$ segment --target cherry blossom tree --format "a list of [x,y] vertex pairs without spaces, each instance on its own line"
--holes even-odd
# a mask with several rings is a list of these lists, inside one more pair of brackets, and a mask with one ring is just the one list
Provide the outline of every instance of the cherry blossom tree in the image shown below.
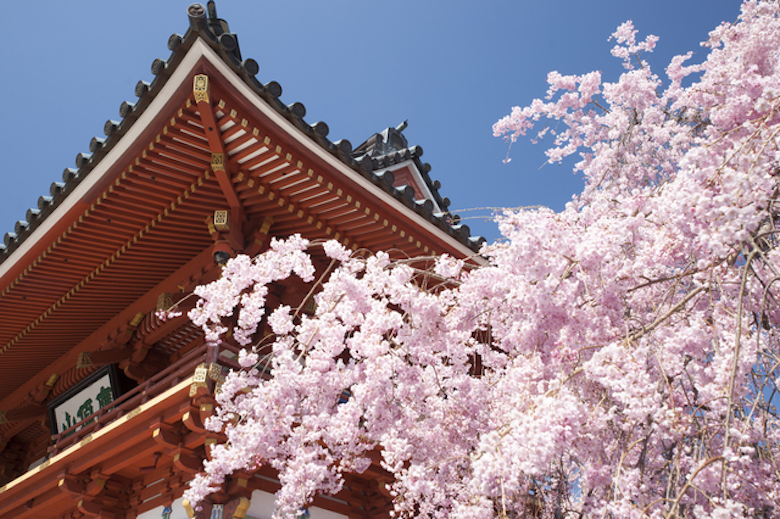
[[[684,517],[766,517],[780,515],[780,432],[776,407],[780,364],[780,251],[776,234],[780,144],[780,7],[777,2],[747,1],[737,22],[723,24],[710,33],[703,61],[691,64],[692,53],[674,58],[661,76],[653,72],[646,58],[658,38],[639,39],[630,21],[616,29],[612,53],[627,69],[615,82],[605,82],[598,71],[576,77],[550,73],[547,97],[517,109],[494,126],[495,134],[513,140],[532,131],[552,138],[551,163],[579,153],[575,169],[585,176],[585,189],[560,213],[544,209],[503,214],[498,223],[506,239],[482,249],[480,258],[395,259],[385,254],[353,254],[334,242],[312,244],[298,237],[274,241],[269,251],[255,258],[239,257],[227,263],[221,279],[197,290],[202,302],[189,315],[217,342],[234,322],[232,337],[247,348],[240,358],[244,370],[230,374],[217,397],[220,407],[208,426],[227,435],[186,495],[192,502],[203,498],[234,471],[268,464],[277,470],[282,487],[277,496],[278,516],[293,515],[319,493],[336,493],[342,486],[344,473],[365,471],[375,454],[394,479],[390,487],[397,516],[473,518]],[[265,315],[268,284],[295,275],[310,284],[317,311],[312,316],[284,305]],[[331,266],[317,273],[308,249],[323,247]],[[261,321],[274,331],[270,339],[257,343]]]

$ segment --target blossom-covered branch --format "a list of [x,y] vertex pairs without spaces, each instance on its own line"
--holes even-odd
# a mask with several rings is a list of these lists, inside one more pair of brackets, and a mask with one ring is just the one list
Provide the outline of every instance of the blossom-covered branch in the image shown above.
[[[737,22],[719,26],[710,35],[706,60],[690,66],[691,54],[674,58],[661,79],[646,60],[657,39],[638,40],[630,22],[617,28],[613,53],[628,69],[614,83],[604,82],[598,72],[573,77],[551,72],[547,98],[514,110],[494,127],[495,133],[514,140],[548,119],[563,123],[548,153],[551,162],[579,152],[586,188],[562,213],[541,209],[506,213],[498,220],[506,241],[482,249],[486,264],[476,269],[456,258],[396,262],[385,253],[356,258],[334,241],[324,247],[334,266],[319,282],[314,315],[297,315],[285,305],[264,316],[268,284],[295,273],[310,284],[316,276],[305,239],[280,240],[263,256],[232,259],[220,280],[199,290],[203,301],[190,315],[215,341],[227,331],[226,319],[238,311],[233,337],[250,348],[240,357],[244,371],[229,374],[218,397],[219,411],[209,426],[227,435],[187,494],[191,502],[203,497],[233,471],[268,464],[278,471],[282,487],[277,496],[278,516],[292,516],[320,493],[338,493],[345,473],[365,471],[376,452],[392,478],[396,514],[411,517],[767,517],[780,511],[780,432],[776,410],[780,361],[780,251],[777,240],[780,107],[780,8],[776,2],[747,1]],[[264,317],[274,333],[267,357],[250,350]]]

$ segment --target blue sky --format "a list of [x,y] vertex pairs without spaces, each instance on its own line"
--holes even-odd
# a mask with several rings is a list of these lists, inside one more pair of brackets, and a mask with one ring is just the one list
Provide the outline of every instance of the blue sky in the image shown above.
[[[218,0],[218,13],[238,35],[243,57],[253,57],[260,65],[259,80],[280,82],[284,90],[282,100],[288,103],[299,101],[307,107],[307,122],[326,121],[332,140],[347,138],[355,146],[374,133],[408,119],[407,139],[425,149],[423,159],[432,165],[431,175],[442,182],[441,194],[452,199],[451,209],[545,205],[559,211],[582,186],[569,165],[544,165],[544,144],[516,143],[511,150],[512,163],[503,164],[508,145],[492,136],[491,125],[511,110],[545,94],[547,72],[554,70],[567,74],[601,70],[607,79],[616,79],[622,67],[609,53],[608,35],[621,23],[631,18],[642,36],[655,33],[661,39],[650,61],[660,73],[673,55],[693,50],[700,60],[705,52],[698,45],[719,22],[736,20],[740,2],[720,0],[549,0],[533,2],[522,0],[397,0],[392,2],[365,0],[286,0]],[[167,0],[72,0],[68,2],[36,1],[3,4],[4,28],[0,33],[2,80],[0,84],[0,141],[4,158],[0,187],[0,236],[8,232],[68,166],[73,168],[76,154],[87,151],[92,136],[101,136],[106,119],[117,119],[120,103],[134,100],[135,83],[153,78],[149,67],[155,58],[168,58],[167,37],[187,30],[186,8],[191,1]],[[494,240],[499,236],[495,224],[478,217],[466,221],[474,233]],[[464,217],[490,213],[459,212]]]

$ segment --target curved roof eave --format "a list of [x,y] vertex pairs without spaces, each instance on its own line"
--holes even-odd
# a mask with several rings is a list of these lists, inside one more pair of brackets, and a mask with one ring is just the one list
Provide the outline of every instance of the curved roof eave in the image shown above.
[[[321,122],[310,125],[304,121],[305,107],[301,104],[284,105],[279,99],[281,88],[275,81],[264,85],[256,79],[257,65],[252,59],[239,61],[234,50],[229,52],[230,41],[216,36],[203,21],[193,20],[191,15],[191,25],[183,37],[175,33],[168,41],[171,54],[167,60],[156,59],[151,68],[155,76],[151,84],[140,80],[136,88],[137,103],[123,102],[120,109],[121,121],[107,120],[104,129],[107,138],[92,138],[90,153],[78,154],[77,169],[65,169],[62,182],[53,182],[49,196],[40,196],[37,209],[29,209],[26,221],[18,221],[13,232],[7,233],[0,248],[0,280],[16,267],[23,268],[23,258],[46,241],[45,237],[68,221],[68,215],[84,199],[103,188],[110,169],[158,117],[165,117],[165,106],[171,102],[203,58],[239,92],[278,126],[331,166],[396,210],[406,214],[415,213],[427,231],[448,241],[454,249],[471,256],[485,241],[480,237],[471,237],[467,226],[450,224],[441,214],[435,214],[416,204],[374,171],[378,165],[368,157],[356,160],[351,155],[352,147],[348,140],[333,142],[327,139],[328,126]],[[435,184],[426,173],[424,179],[437,199],[441,199]]]

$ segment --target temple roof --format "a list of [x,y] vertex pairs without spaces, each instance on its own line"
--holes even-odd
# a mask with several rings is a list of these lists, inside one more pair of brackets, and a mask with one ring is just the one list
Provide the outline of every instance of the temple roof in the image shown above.
[[[105,122],[105,137],[92,139],[89,153],[78,154],[76,168],[66,168],[62,177],[5,239],[0,265],[0,412],[28,406],[31,395],[44,395],[47,381],[53,379],[50,396],[62,393],[89,373],[76,363],[79,353],[113,347],[139,315],[151,316],[159,293],[186,294],[212,274],[217,239],[211,227],[215,212],[229,209],[236,222],[233,251],[257,254],[271,236],[303,235],[312,240],[336,239],[354,250],[385,250],[402,259],[443,253],[472,258],[482,238],[472,238],[467,229],[445,211],[450,202],[438,194],[439,184],[428,177],[429,166],[421,162],[422,148],[408,145],[401,126],[376,133],[354,149],[346,140],[329,141],[326,123],[307,124],[303,104],[284,105],[279,99],[281,88],[274,82],[262,84],[255,77],[258,67],[255,61],[242,58],[237,38],[212,10],[197,5],[189,7],[190,27],[184,35],[174,34],[169,41],[171,56],[153,63],[154,80],[137,84],[137,102],[121,104],[120,119]],[[196,88],[201,79],[210,85],[209,101],[197,98]],[[0,421],[0,436],[14,436],[19,426]],[[143,338],[169,357],[177,355],[161,341]]]
[[[77,187],[130,130],[159,93],[193,44],[200,39],[208,44],[251,90],[267,102],[273,109],[325,150],[360,175],[371,182],[473,251],[477,251],[485,240],[481,237],[472,237],[468,227],[459,223],[459,218],[448,213],[449,200],[439,194],[440,183],[430,178],[430,165],[421,161],[422,150],[420,146],[409,146],[400,127],[387,129],[372,136],[356,148],[346,139],[332,141],[328,138],[329,128],[325,122],[309,123],[305,121],[306,109],[302,103],[285,104],[281,101],[282,87],[276,82],[262,83],[255,77],[260,68],[254,59],[242,57],[237,34],[231,32],[227,22],[217,17],[215,4],[212,0],[207,7],[195,3],[188,8],[190,26],[184,35],[174,34],[169,38],[168,47],[171,53],[167,60],[156,59],[151,68],[154,77],[151,82],[141,80],[136,84],[135,93],[138,98],[135,103],[123,102],[119,109],[120,120],[109,119],[104,126],[104,137],[92,137],[88,152],[78,153],[75,168],[65,168],[61,181],[51,183],[50,194],[39,197],[37,207],[28,209],[24,220],[17,221],[13,231],[6,233],[0,248],[0,263],[4,262],[48,217]],[[420,173],[434,204],[415,198],[414,191],[406,186],[398,186],[389,168],[406,161],[411,161]]]
[[[52,418],[46,416],[46,406],[64,397],[101,366],[113,365],[139,384],[130,394],[145,401],[152,383],[162,388],[204,359],[204,332],[185,317],[161,319],[155,311],[180,301],[182,311],[195,303],[193,288],[220,277],[222,267],[217,255],[239,253],[254,255],[266,250],[272,238],[299,234],[315,242],[334,238],[358,254],[385,249],[392,258],[421,258],[422,263],[441,253],[482,261],[473,254],[481,242],[447,213],[449,201],[438,194],[439,183],[431,180],[419,146],[410,146],[403,132],[406,123],[377,132],[355,148],[347,140],[329,141],[326,123],[306,123],[304,105],[280,102],[281,88],[276,82],[262,84],[256,78],[258,63],[242,57],[237,38],[211,4],[189,6],[190,29],[169,39],[170,57],[152,64],[153,80],[136,84],[137,102],[121,104],[120,119],[106,121],[103,138],[93,137],[89,148],[38,203],[6,238],[0,257],[0,455],[0,486],[12,479],[0,505],[3,518],[10,509],[46,516],[61,506],[59,482],[62,466],[71,463],[66,451],[35,473],[27,469],[48,451]],[[114,480],[153,484],[160,478],[138,474],[152,464],[157,440],[117,427],[115,434],[98,419],[101,436],[89,445],[115,445],[117,437],[132,441],[121,456],[103,450],[104,458],[83,457],[85,466],[112,458]],[[276,304],[299,305],[307,291],[291,282],[273,286]],[[312,247],[311,254],[321,272],[328,263],[321,248]],[[29,492],[36,492],[35,503],[37,509],[26,508]],[[26,471],[33,479],[15,478]]]

